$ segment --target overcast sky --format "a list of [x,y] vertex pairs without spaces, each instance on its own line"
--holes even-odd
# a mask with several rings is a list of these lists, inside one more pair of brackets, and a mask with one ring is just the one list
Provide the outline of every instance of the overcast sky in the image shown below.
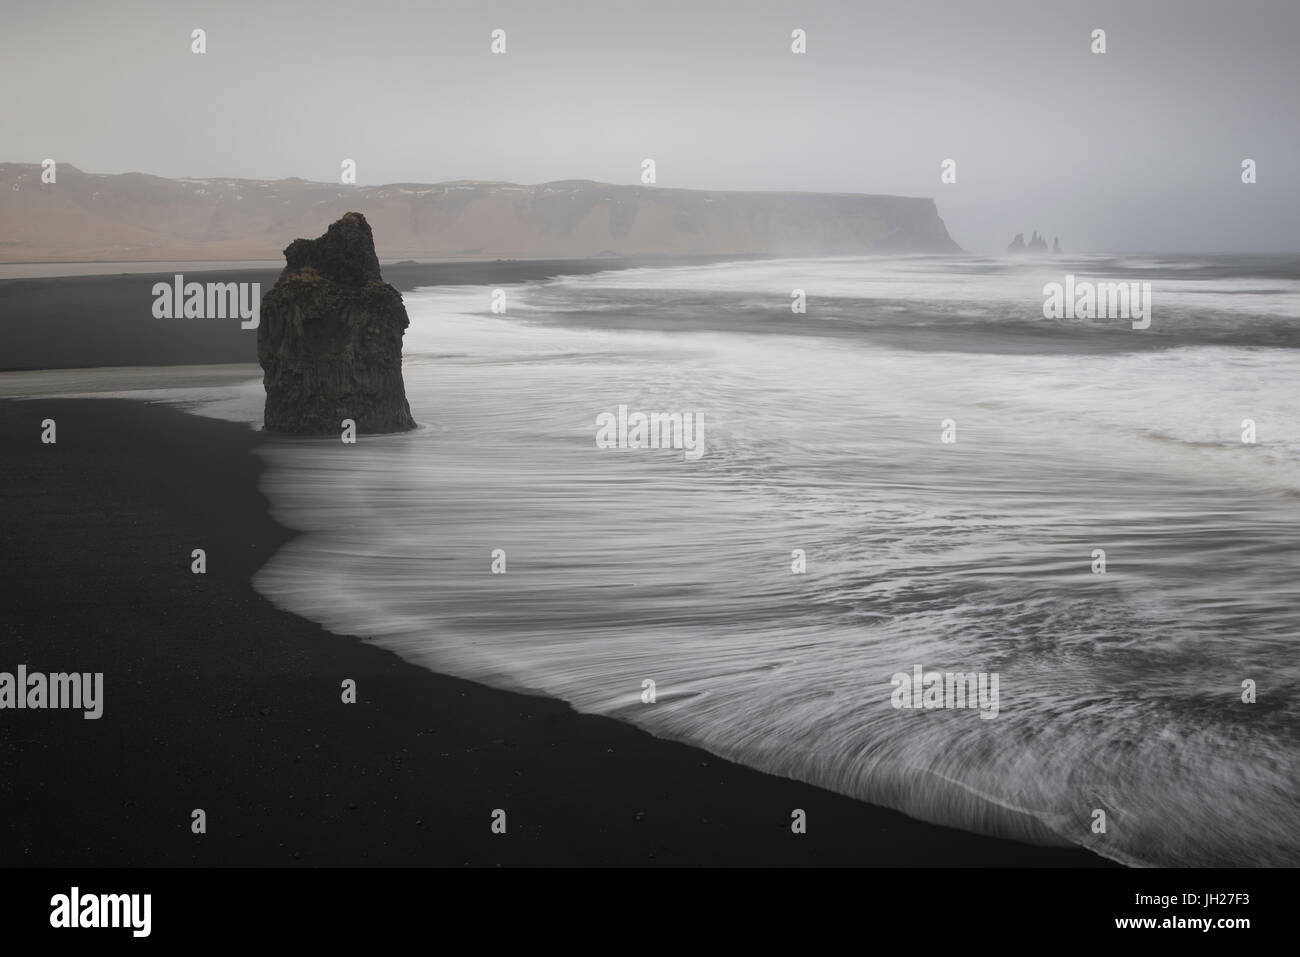
[[[866,192],[934,197],[954,239],[972,252],[1001,250],[1016,232],[1058,234],[1067,251],[1296,251],[1300,241],[1300,0],[1131,0],[1068,3],[1045,0],[767,3],[706,0],[446,2],[436,0],[148,2],[90,1],[8,4],[0,19],[0,161],[37,162],[49,156],[91,172],[141,171],[164,176],[337,179],[342,158],[356,159],[359,184],[485,179],[530,183],[575,178],[635,184],[643,158],[655,159],[660,187]],[[1242,159],[1258,161],[1258,184],[1240,183]],[[940,163],[957,160],[957,183],[940,184]],[[191,30],[206,29],[207,53],[191,54]],[[807,54],[790,53],[794,28],[807,30]],[[492,55],[490,33],[506,30],[507,54]],[[1094,28],[1106,30],[1107,53],[1089,52]]]

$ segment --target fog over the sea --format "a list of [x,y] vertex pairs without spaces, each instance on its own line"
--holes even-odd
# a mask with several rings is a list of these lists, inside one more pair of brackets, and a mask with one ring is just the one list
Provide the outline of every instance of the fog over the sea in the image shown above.
[[[1292,0],[1127,0],[1064,4],[1022,0],[866,3],[657,1],[652,3],[565,2],[221,2],[82,2],[9,5],[0,37],[0,162],[66,161],[88,172],[336,181],[343,158],[356,159],[359,184],[485,179],[530,183],[575,178],[635,184],[644,157],[656,160],[659,186],[718,189],[838,191],[933,196],[954,240],[972,252],[1000,251],[1016,232],[1057,234],[1068,251],[1295,251],[1300,245],[1300,57],[1300,4]],[[940,184],[940,163],[950,157],[959,164],[956,184]],[[1242,159],[1258,162],[1258,183],[1240,183]],[[491,31],[506,30],[507,54],[490,53]],[[1090,33],[1106,30],[1107,53],[1090,53]],[[790,52],[793,29],[807,32],[807,54]],[[206,30],[207,53],[190,52],[194,28]]]

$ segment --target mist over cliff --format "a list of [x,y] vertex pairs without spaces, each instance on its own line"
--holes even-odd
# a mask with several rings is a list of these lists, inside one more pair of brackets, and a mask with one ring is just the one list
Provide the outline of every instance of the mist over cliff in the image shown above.
[[764,254],[784,256],[957,251],[932,199],[844,193],[706,191],[568,180],[528,186],[497,182],[462,181],[434,184],[338,185],[300,180],[170,179],[144,174],[90,174],[60,162],[55,183],[43,183],[40,165],[0,163],[0,262],[135,261],[178,259],[249,260],[278,258],[285,235],[313,234],[351,209],[362,213],[373,226],[380,258],[471,258],[580,257],[603,255]]

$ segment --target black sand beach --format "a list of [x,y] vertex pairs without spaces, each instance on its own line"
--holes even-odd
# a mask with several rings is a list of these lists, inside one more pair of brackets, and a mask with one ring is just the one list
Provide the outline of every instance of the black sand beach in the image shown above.
[[[251,575],[293,534],[271,519],[257,484],[263,465],[255,450],[266,438],[242,425],[190,416],[166,406],[119,400],[0,401],[4,603],[0,612],[4,670],[104,672],[104,714],[95,722],[69,711],[6,711],[0,726],[0,862],[6,866],[237,865],[663,865],[1094,866],[1108,863],[1083,850],[1037,848],[933,826],[791,781],[765,775],[601,717],[578,715],[562,702],[508,693],[427,672],[359,639],[337,636],[272,606],[249,585]],[[343,705],[339,686],[347,678],[357,681],[359,703]],[[57,420],[58,445],[40,443],[40,422]],[[189,571],[193,548],[207,549],[208,574]],[[791,834],[791,810],[807,811],[808,834]],[[207,834],[190,833],[191,811],[206,811]],[[491,833],[491,813],[507,811],[507,834]]]

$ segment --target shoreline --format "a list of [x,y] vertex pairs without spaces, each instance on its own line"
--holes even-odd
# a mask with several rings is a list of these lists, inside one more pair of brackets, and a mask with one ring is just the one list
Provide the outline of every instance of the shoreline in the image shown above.
[[[579,714],[563,701],[504,691],[427,671],[361,639],[339,636],[273,606],[251,587],[252,574],[296,534],[275,522],[258,484],[265,467],[256,449],[271,439],[247,427],[136,399],[0,399],[0,434],[10,450],[0,491],[12,543],[3,560],[11,597],[0,617],[6,651],[0,670],[104,672],[104,716],[88,722],[77,712],[14,711],[0,725],[0,856],[9,866],[548,866],[1119,866],[1081,848],[1036,847],[935,825],[794,781],[765,774],[601,716]],[[190,573],[191,550],[206,548],[207,575]],[[40,422],[56,419],[58,444],[42,445]],[[807,834],[790,833],[793,808],[807,811]],[[342,704],[341,681],[356,680],[358,703]],[[191,834],[191,811],[207,814],[207,834]],[[491,833],[491,813],[507,811],[507,834]]]
[[[239,320],[160,320],[152,316],[154,283],[173,283],[175,271],[0,278],[0,319],[6,338],[0,372],[88,368],[257,363],[257,332],[241,329]],[[482,261],[396,262],[382,267],[384,280],[402,293],[424,286],[459,285],[486,286],[542,281],[564,275],[587,275],[604,271],[679,265],[699,265],[762,258],[737,256],[643,257]],[[233,263],[227,268],[193,270],[216,281],[260,284],[263,295],[272,288],[284,267],[248,268],[247,264]]]

